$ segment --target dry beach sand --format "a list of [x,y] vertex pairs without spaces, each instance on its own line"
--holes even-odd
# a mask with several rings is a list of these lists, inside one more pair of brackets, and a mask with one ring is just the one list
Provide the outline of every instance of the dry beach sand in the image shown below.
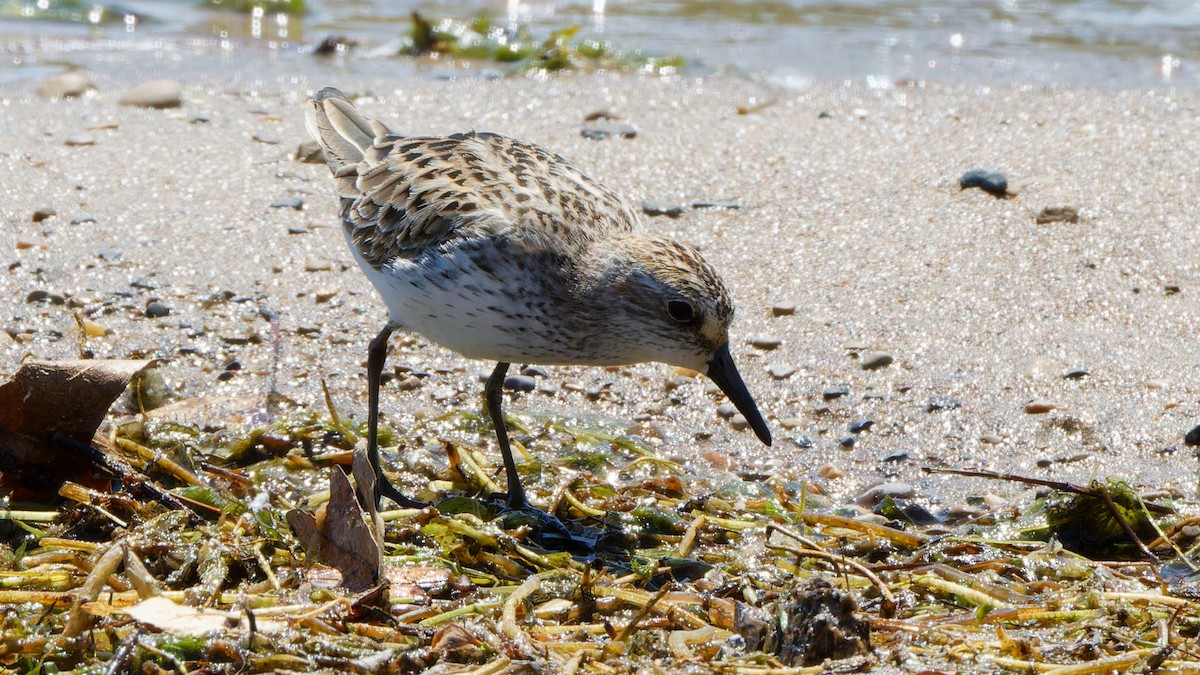
[[[74,310],[112,332],[86,344],[96,357],[165,359],[164,373],[179,397],[260,395],[272,387],[306,404],[322,408],[321,377],[344,415],[365,416],[364,352],[385,314],[342,241],[327,169],[289,157],[304,135],[302,103],[313,90],[331,84],[359,97],[360,108],[405,133],[494,130],[549,146],[638,205],[645,199],[686,206],[679,218],[646,217],[645,227],[698,245],[725,277],[738,303],[733,354],[777,437],[770,450],[717,414],[723,398],[657,364],[618,369],[546,368],[534,392],[516,395],[509,412],[596,419],[638,433],[696,469],[773,473],[814,482],[837,502],[849,502],[879,483],[918,497],[934,508],[966,505],[968,496],[995,493],[990,505],[1028,503],[1023,485],[923,474],[920,467],[979,467],[1076,482],[1115,475],[1195,501],[1197,464],[1183,434],[1200,422],[1200,228],[1196,221],[1200,172],[1200,99],[1195,92],[914,86],[875,90],[824,82],[798,91],[775,91],[739,80],[658,79],[606,74],[496,79],[389,76],[385,68],[319,64],[309,60],[194,54],[180,51],[141,55],[82,51],[71,55],[98,87],[82,99],[52,101],[36,96],[37,77],[0,89],[0,376],[10,376],[24,356],[71,358],[80,353]],[[418,339],[393,341],[390,363],[429,374],[413,381],[402,374],[385,386],[383,407],[394,426],[456,405],[478,409],[481,382],[493,364],[469,362]],[[183,83],[183,107],[163,111],[119,104],[125,90],[159,76]],[[1022,189],[1009,200],[957,187],[960,174],[977,166],[1001,170]],[[603,109],[638,129],[635,138],[594,141],[579,133],[585,116]],[[1043,206],[1077,206],[1079,222],[1035,223]],[[886,351],[895,362],[873,371],[860,367],[867,351]],[[740,208],[692,208],[696,200],[736,201]],[[165,317],[144,316],[151,300],[170,309]],[[270,206],[289,197],[302,200],[302,209]],[[875,423],[860,434],[847,429],[863,418]],[[795,314],[774,317],[772,307],[791,304]],[[56,213],[35,223],[41,208]]]

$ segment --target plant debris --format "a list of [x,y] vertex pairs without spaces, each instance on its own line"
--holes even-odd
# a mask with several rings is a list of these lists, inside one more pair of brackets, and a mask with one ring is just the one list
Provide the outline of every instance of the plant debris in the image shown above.
[[[63,502],[10,500],[0,527],[0,600],[8,609],[4,666],[22,672],[106,667],[110,671],[208,671],[501,672],[526,666],[549,671],[604,673],[648,667],[757,675],[861,670],[990,672],[1200,669],[1195,519],[1147,503],[1116,479],[1083,487],[1049,483],[1045,506],[1009,516],[996,512],[961,523],[864,520],[843,514],[813,487],[772,476],[753,480],[698,477],[654,455],[637,438],[522,417],[510,421],[531,497],[570,528],[622,534],[585,555],[539,546],[525,524],[493,518],[487,499],[496,463],[471,442],[489,433],[482,415],[456,411],[408,430],[381,430],[384,444],[406,447],[405,488],[438,506],[377,512],[355,493],[371,494],[372,473],[354,451],[361,430],[347,427],[331,408],[325,415],[282,400],[181,401],[118,423],[84,442],[117,456],[182,507],[140,497],[114,483],[95,488],[63,484]],[[1067,531],[1089,532],[1081,553],[1065,547]]]

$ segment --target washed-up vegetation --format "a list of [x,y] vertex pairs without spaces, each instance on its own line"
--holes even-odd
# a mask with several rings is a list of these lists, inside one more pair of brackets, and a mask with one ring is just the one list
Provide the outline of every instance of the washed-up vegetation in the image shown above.
[[638,71],[662,74],[679,72],[686,64],[682,57],[671,55],[657,55],[641,50],[620,49],[607,41],[577,36],[580,26],[566,26],[543,38],[536,37],[527,27],[509,28],[495,24],[482,14],[466,22],[449,18],[430,20],[414,11],[410,29],[402,38],[399,52],[413,56],[443,55],[459,59],[509,64],[513,67],[533,70],[556,71],[572,69]]
[[[0,659],[17,673],[103,667],[106,672],[332,670],[351,672],[508,672],[527,666],[606,674],[644,667],[754,674],[866,670],[1096,673],[1200,668],[1200,612],[1194,598],[1196,524],[1161,505],[1146,503],[1119,480],[1090,486],[1048,485],[1044,501],[1027,510],[915,526],[903,505],[885,499],[874,518],[834,507],[815,486],[767,476],[695,476],[683,466],[658,458],[638,439],[546,420],[513,419],[514,436],[527,456],[521,468],[535,501],[579,531],[597,533],[592,550],[571,553],[537,547],[527,526],[496,514],[473,497],[494,491],[495,458],[474,443],[490,434],[479,415],[458,413],[382,436],[407,460],[401,483],[424,499],[442,499],[437,508],[363,512],[342,469],[354,463],[360,429],[346,427],[333,407],[316,412],[282,399],[186,400],[116,419],[88,442],[79,441],[129,381],[134,410],[156,402],[153,362],[30,362],[0,392],[7,412],[0,421],[0,445],[10,509],[1,513],[0,602],[7,610]],[[84,380],[100,393],[85,402],[64,394]],[[63,414],[44,407],[61,400],[77,401]],[[53,462],[36,462],[33,449],[57,453]],[[1054,536],[1086,532],[1069,540],[1083,555]],[[360,461],[353,475],[370,481]]]

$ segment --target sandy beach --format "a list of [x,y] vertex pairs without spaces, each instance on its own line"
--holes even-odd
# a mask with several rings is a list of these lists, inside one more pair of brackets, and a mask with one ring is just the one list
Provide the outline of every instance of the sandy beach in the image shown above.
[[[406,134],[493,130],[551,147],[637,205],[647,200],[684,206],[680,217],[645,217],[645,228],[696,244],[724,275],[737,301],[733,354],[777,437],[770,450],[717,414],[723,399],[661,365],[618,369],[546,368],[536,391],[511,398],[511,413],[582,419],[637,433],[696,470],[776,474],[817,484],[836,503],[852,502],[871,486],[891,482],[935,509],[963,505],[971,495],[995,494],[992,505],[1028,503],[1023,485],[924,474],[921,467],[983,468],[1080,483],[1119,476],[1144,489],[1196,502],[1196,460],[1183,435],[1200,422],[1200,268],[1196,186],[1200,181],[1200,101],[1194,92],[916,86],[877,89],[822,82],[801,90],[776,90],[735,79],[660,79],[608,73],[509,79],[390,77],[385,64],[323,64],[307,57],[241,54],[240,76],[230,81],[226,57],[170,50],[148,57],[83,49],[70,55],[98,89],[82,98],[50,101],[36,95],[37,77],[0,90],[0,256],[0,376],[8,377],[26,355],[59,360],[80,354],[74,311],[112,332],[86,342],[97,358],[159,358],[177,397],[262,395],[271,388],[321,409],[323,378],[342,413],[361,420],[366,410],[364,351],[385,313],[342,241],[328,170],[291,159],[304,134],[302,104],[312,91],[330,84],[358,97],[360,108]],[[469,362],[415,338],[393,340],[390,364],[429,374],[402,390],[399,376],[384,388],[388,423],[400,428],[449,405],[477,408],[487,363]],[[183,84],[182,107],[162,111],[119,104],[130,87],[163,76]],[[1000,169],[1020,191],[1006,200],[957,186],[960,175],[973,168]],[[579,132],[586,115],[608,110],[638,131],[632,139],[589,140]],[[1076,206],[1079,222],[1035,222],[1043,207]],[[891,365],[863,369],[862,357],[873,350],[893,356]],[[701,200],[736,202],[740,208],[691,206]],[[167,306],[166,316],[146,317],[150,301]],[[848,428],[861,419],[874,422],[858,434]],[[271,204],[298,197],[301,209]]]

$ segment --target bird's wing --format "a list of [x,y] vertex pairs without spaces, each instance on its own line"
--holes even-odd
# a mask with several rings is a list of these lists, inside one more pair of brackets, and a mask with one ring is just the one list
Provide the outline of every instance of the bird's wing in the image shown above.
[[342,213],[355,241],[369,260],[380,261],[413,253],[453,238],[506,234],[510,236],[572,238],[582,242],[632,229],[637,217],[620,198],[567,163],[564,159],[538,146],[487,133],[466,133],[442,137],[378,136],[357,167],[356,196],[349,197]]
[[561,157],[541,147],[492,133],[463,133],[442,137],[405,137],[392,134],[380,123],[366,120],[343,95],[324,92],[310,106],[309,127],[324,149],[326,158],[338,182],[338,192],[343,201],[342,216],[353,241],[366,261],[378,267],[398,257],[411,257],[426,248],[457,238],[500,235],[537,239],[543,237],[584,243],[616,233],[631,231],[638,219],[634,211],[612,191],[583,174]]

